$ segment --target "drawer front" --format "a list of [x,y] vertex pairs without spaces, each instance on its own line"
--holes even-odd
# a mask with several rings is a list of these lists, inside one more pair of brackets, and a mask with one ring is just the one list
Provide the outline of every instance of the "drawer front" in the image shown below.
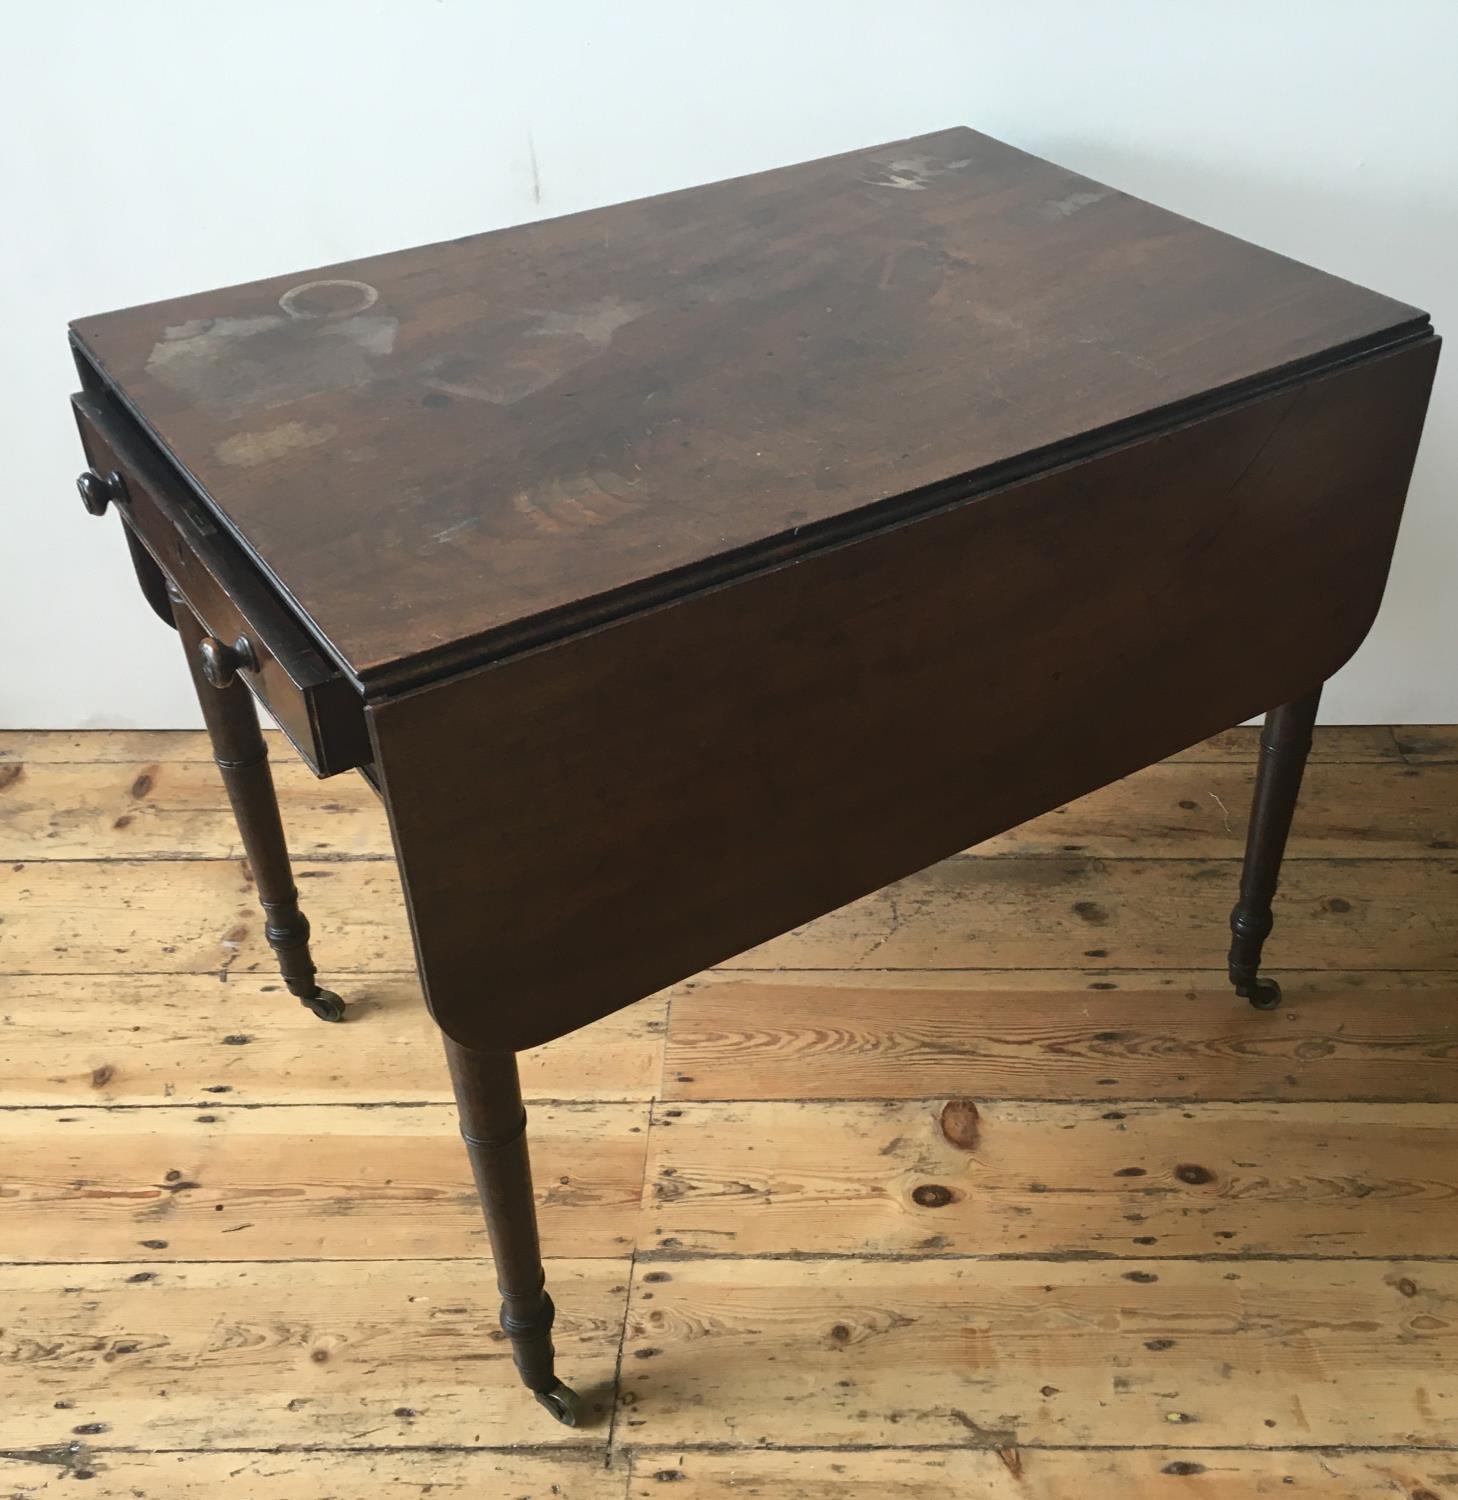
[[85,393],[72,398],[87,462],[102,475],[119,474],[125,493],[116,500],[125,524],[186,600],[210,634],[229,646],[244,639],[252,664],[238,672],[318,775],[328,775],[364,764],[371,758],[361,700],[355,688],[321,652],[241,549],[169,467],[148,440],[105,394]]

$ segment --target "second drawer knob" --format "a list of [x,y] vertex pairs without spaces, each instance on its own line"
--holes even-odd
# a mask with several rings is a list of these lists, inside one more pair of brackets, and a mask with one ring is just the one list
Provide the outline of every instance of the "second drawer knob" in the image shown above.
[[103,515],[112,501],[120,502],[126,499],[125,485],[121,475],[116,470],[104,475],[94,469],[89,469],[78,475],[77,486],[85,508],[90,515],[97,516]]
[[220,689],[230,686],[235,681],[238,670],[258,670],[258,658],[247,637],[241,636],[230,646],[211,636],[205,636],[198,645],[203,677],[213,686]]

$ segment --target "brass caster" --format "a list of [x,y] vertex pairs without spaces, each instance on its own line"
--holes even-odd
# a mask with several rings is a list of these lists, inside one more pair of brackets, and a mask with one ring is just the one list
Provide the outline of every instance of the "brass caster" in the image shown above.
[[1237,984],[1237,993],[1248,1000],[1253,1007],[1259,1010],[1272,1010],[1281,1004],[1282,996],[1281,988],[1275,980],[1268,978],[1258,978],[1248,984]]
[[345,1005],[341,998],[333,992],[320,988],[311,996],[301,998],[301,1003],[311,1010],[320,1019],[330,1022],[339,1022],[345,1019]]
[[558,1380],[549,1390],[534,1392],[536,1400],[549,1411],[558,1422],[569,1427],[578,1427],[584,1413],[584,1407],[581,1396]]

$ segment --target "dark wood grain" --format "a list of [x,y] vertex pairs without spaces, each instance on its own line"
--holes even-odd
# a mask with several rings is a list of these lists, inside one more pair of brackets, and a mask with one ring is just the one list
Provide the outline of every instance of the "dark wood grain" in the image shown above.
[[525,647],[748,565],[817,546],[878,507],[905,507],[928,486],[964,492],[1119,424],[1169,422],[1190,404],[1423,326],[1416,310],[1185,219],[971,131],[959,129],[630,204],[81,320],[74,329],[88,378],[120,391],[341,663],[363,683],[395,684]]
[[429,1002],[446,1033],[465,1045],[525,1047],[564,1032],[1317,685],[1357,648],[1379,604],[1437,351],[1431,340],[1234,410],[523,657],[372,706],[370,717]]

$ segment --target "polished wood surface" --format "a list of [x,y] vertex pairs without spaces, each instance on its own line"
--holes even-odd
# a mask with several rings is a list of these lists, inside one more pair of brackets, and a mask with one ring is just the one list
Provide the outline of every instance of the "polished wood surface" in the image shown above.
[[1168,423],[1239,388],[1422,328],[1417,310],[1170,213],[967,129],[959,129],[643,201],[81,320],[74,328],[87,376],[118,389],[346,670],[364,682],[393,683],[519,649],[731,572],[810,549],[875,517],[974,490],[1130,424]]
[[530,1046],[689,975],[1320,684],[1359,645],[1379,604],[1437,351],[1432,339],[1177,429],[512,661],[369,707],[431,1011],[462,1044]]
[[[1221,964],[1224,911],[1237,884],[1257,732],[1235,731],[1037,821],[1021,837],[938,866],[942,903],[911,881],[858,918],[817,922],[797,950],[823,966],[716,972],[522,1057],[541,1222],[564,1356],[611,1422],[573,1432],[539,1418],[493,1331],[496,1299],[438,1037],[423,1013],[406,946],[354,945],[338,924],[351,902],[372,934],[404,930],[398,890],[340,883],[390,860],[383,810],[355,777],[319,786],[271,734],[284,810],[330,972],[348,967],[355,1020],[322,1028],[283,993],[261,925],[205,899],[222,871],[252,908],[225,800],[199,734],[0,734],[0,906],[13,944],[0,949],[5,1338],[0,1339],[0,1493],[116,1500],[214,1500],[221,1487],[264,1500],[417,1499],[423,1489],[562,1500],[927,1499],[955,1492],[1006,1500],[1379,1500],[1447,1491],[1458,1468],[1451,1382],[1452,1245],[1458,1226],[1458,906],[1451,900],[1458,734],[1432,728],[1319,730],[1286,866],[1279,934],[1285,1004],[1270,1015],[1231,1000]],[[164,906],[99,905],[97,870],[150,871]],[[57,954],[76,911],[105,928],[89,953]],[[880,939],[902,971],[858,967]],[[1160,962],[1175,947],[1205,955],[1197,970]],[[209,940],[165,955],[200,920]]]

